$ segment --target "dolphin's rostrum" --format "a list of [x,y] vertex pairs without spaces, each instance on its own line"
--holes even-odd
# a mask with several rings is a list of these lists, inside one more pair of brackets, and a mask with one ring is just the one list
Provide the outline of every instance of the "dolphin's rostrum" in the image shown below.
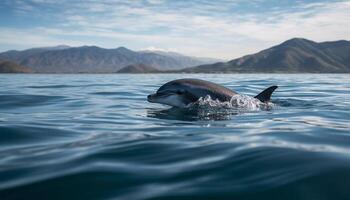
[[[178,79],[169,82],[163,85],[159,88],[155,94],[148,95],[148,101],[154,103],[159,103],[181,108],[185,107],[189,104],[198,101],[199,98],[204,97],[208,95],[213,99],[217,99],[222,102],[226,101],[230,101],[233,96],[238,94],[237,93],[225,87],[208,81],[197,79]],[[271,94],[278,86],[271,86],[263,91],[254,97],[264,103],[270,101]]]

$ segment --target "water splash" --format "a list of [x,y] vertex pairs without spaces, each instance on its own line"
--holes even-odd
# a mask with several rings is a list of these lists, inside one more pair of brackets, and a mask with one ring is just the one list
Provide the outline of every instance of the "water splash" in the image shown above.
[[231,109],[235,109],[251,111],[268,110],[273,109],[271,108],[276,107],[276,105],[270,102],[266,103],[264,103],[255,98],[245,95],[239,95],[237,94],[232,97],[230,101],[226,101],[224,102],[217,100],[219,99],[213,99],[208,95],[204,98],[202,97],[196,102],[188,105],[189,108],[195,107],[200,108],[208,108]]
[[252,97],[245,95],[241,95],[237,94],[232,97],[230,101],[226,101],[222,102],[217,99],[213,99],[208,95],[204,98],[202,97],[196,102],[188,105],[187,108],[190,110],[195,111],[200,119],[215,120],[225,120],[230,119],[232,115],[236,115],[248,112],[253,112],[265,110],[270,110],[277,106],[270,102],[264,103]]

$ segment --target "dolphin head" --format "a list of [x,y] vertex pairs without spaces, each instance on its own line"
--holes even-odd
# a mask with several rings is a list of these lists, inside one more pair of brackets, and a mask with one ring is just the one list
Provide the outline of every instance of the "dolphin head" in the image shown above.
[[171,106],[183,108],[187,106],[188,104],[197,100],[188,90],[188,86],[181,84],[176,83],[178,82],[169,82],[158,89],[156,93],[149,95],[148,94],[147,100],[152,103],[157,103],[169,105]]

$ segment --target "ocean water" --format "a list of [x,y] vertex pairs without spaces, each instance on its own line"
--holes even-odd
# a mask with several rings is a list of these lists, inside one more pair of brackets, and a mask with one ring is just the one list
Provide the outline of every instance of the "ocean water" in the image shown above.
[[[19,75],[2,74],[0,78],[0,199],[133,199],[303,199],[307,200],[340,199],[350,199],[350,75],[330,74],[317,75],[311,74],[274,75],[254,74],[207,75],[203,74],[93,75]],[[196,108],[182,109],[172,109],[164,105],[147,103],[146,96],[168,81],[184,77],[199,78],[219,83],[244,95],[234,101],[236,106],[232,107],[204,98]],[[273,95],[271,104],[266,107],[254,104],[248,96],[254,96],[270,85],[280,86]]]

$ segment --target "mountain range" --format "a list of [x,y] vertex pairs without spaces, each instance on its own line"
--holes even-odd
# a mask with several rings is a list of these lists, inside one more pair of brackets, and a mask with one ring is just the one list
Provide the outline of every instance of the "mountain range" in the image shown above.
[[146,73],[350,73],[350,41],[343,40],[328,42],[316,42],[301,38],[293,38],[273,47],[263,50],[255,54],[248,55],[226,62],[220,62],[216,59],[192,57],[173,52],[153,51],[133,51],[124,47],[120,47],[115,49],[106,49],[94,46],[71,47],[63,45],[54,47],[35,48],[22,51],[16,51],[14,50],[0,53],[0,59],[14,62],[37,73]]
[[219,60],[209,60],[206,58],[198,58],[167,52],[137,51],[133,51],[124,47],[120,47],[115,49],[106,49],[95,46],[69,47],[69,46],[62,45],[54,47],[34,48],[21,51],[12,50],[6,52],[0,53],[0,59],[12,61],[29,68],[39,73],[114,73],[126,66],[140,63],[146,65],[151,66],[158,70],[177,70],[193,66],[217,62]]
[[293,38],[280,44],[254,54],[245,56],[226,62],[221,62],[213,64],[204,65],[188,68],[180,71],[182,72],[193,73],[350,73],[350,41],[343,40],[330,42],[323,42],[319,43],[309,40],[301,38]]

